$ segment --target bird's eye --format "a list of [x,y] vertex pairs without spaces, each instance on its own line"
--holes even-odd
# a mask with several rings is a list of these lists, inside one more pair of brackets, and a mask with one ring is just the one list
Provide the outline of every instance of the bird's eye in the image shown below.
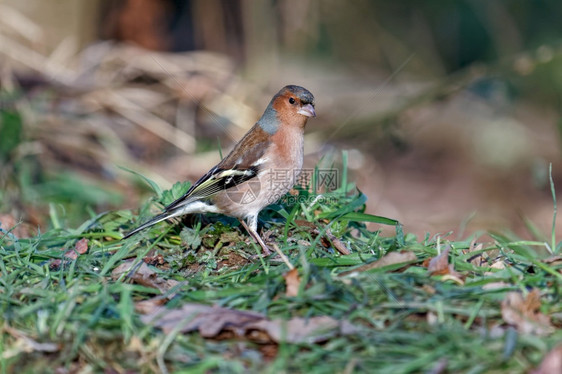
[[295,99],[291,97],[290,99],[289,97],[289,103],[291,104],[295,104]]

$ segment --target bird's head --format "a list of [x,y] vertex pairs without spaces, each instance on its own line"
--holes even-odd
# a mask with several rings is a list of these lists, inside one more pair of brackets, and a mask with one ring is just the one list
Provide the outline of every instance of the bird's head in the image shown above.
[[309,117],[316,117],[315,108],[314,97],[310,91],[302,87],[294,85],[288,85],[281,89],[273,98],[258,122],[265,131],[271,134],[275,133],[280,125],[295,127],[303,129]]

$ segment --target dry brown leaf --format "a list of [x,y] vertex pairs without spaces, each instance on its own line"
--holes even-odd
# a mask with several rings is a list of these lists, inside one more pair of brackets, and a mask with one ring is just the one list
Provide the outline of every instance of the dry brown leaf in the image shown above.
[[535,289],[529,293],[525,299],[519,292],[511,292],[507,293],[505,298],[502,302],[501,307],[502,317],[506,323],[510,324],[515,326],[519,332],[528,334],[545,335],[549,334],[554,331],[550,322],[550,318],[539,311],[540,307],[540,295],[539,290]]
[[8,214],[0,214],[0,226],[4,231],[8,231],[16,237],[19,238],[26,238],[32,236],[30,235],[31,229],[31,225],[21,222],[15,219],[12,215]]
[[62,263],[62,260],[60,259],[52,259],[49,263],[49,267],[51,270],[55,270],[59,269]]
[[158,255],[150,256],[145,256],[142,261],[149,265],[158,266],[156,265],[161,265],[165,264],[165,260],[162,254],[156,254]]
[[221,307],[198,304],[185,304],[182,308],[178,309],[155,308],[150,314],[142,316],[141,320],[145,323],[150,323],[168,333],[179,326],[182,333],[197,331],[205,338],[214,338],[223,333],[229,333],[239,337],[244,337],[261,343],[274,342],[278,343],[283,341],[292,343],[311,342],[319,342],[324,341],[337,334],[343,335],[357,333],[357,329],[347,321],[339,321],[331,317],[325,316],[306,318],[293,318],[289,320],[271,320],[259,313],[247,311],[233,310]]
[[561,263],[562,263],[562,256],[560,255],[554,255],[542,260],[542,262],[546,263],[547,264],[557,265]]
[[403,251],[399,252],[390,252],[375,262],[360,266],[352,270],[341,273],[340,276],[343,276],[358,272],[364,272],[373,269],[398,264],[404,264],[404,267],[408,265],[412,262],[417,260],[416,256],[413,252],[407,251]]
[[530,373],[533,374],[543,374],[562,373],[562,344],[558,344],[560,345],[555,346],[551,351],[546,354],[541,363],[539,367],[535,370]]
[[334,248],[335,249],[343,255],[349,255],[351,252],[347,247],[344,242],[331,233],[331,229],[327,229],[325,234],[329,240],[332,244]]
[[430,260],[427,266],[430,275],[443,275],[443,280],[452,280],[460,284],[464,284],[463,276],[455,270],[453,265],[449,263],[449,257],[450,247],[448,247],[441,252],[442,253]]
[[86,238],[82,238],[82,239],[78,241],[75,245],[75,249],[78,254],[83,254],[87,252],[88,250],[88,246],[89,240]]
[[[502,270],[506,268],[506,265],[503,259],[498,258],[498,259],[494,260],[496,261],[491,265],[490,266],[491,268],[499,270]],[[492,271],[490,274],[494,274]]]
[[524,309],[531,312],[538,311],[541,305],[540,298],[540,293],[537,289],[533,289],[527,296],[524,301]]
[[140,301],[135,303],[135,310],[142,314],[147,314],[151,313],[158,308],[163,306],[168,300],[168,298],[166,298],[159,296],[161,297],[154,297],[150,299]]
[[469,258],[467,261],[476,266],[481,266],[486,263],[484,258],[483,257],[483,253],[480,253],[483,247],[483,243],[477,243],[476,238],[474,238],[471,242],[468,249],[462,252],[464,253],[468,253],[479,252],[479,253],[474,255],[474,256]]
[[258,321],[264,318],[262,314],[253,312],[232,310],[200,304],[188,303],[177,309],[168,309],[164,307],[156,308],[148,314],[141,317],[141,320],[145,323],[152,323],[157,327],[161,328],[165,333],[169,333],[179,324],[181,324],[180,332],[189,332],[198,330],[203,337],[213,337],[219,334],[221,330],[227,326],[231,329],[235,329],[239,328],[243,325],[253,321]]
[[[142,262],[133,268],[132,267],[134,263],[134,259],[124,262],[112,271],[112,277],[115,279],[119,278],[123,273],[128,273],[127,276],[135,282],[144,286],[158,289],[164,294],[179,284],[179,282],[171,279],[167,280],[157,276],[157,273],[149,267],[146,263]],[[169,295],[168,297],[172,297],[175,295]]]
[[[321,237],[321,243],[324,247],[328,248],[331,246],[343,255],[349,255],[351,252],[347,247],[343,241],[331,233],[333,232],[328,228],[325,232],[323,237]],[[313,233],[319,235],[321,231],[317,228],[314,228]],[[306,227],[311,227],[306,225],[302,225]]]
[[68,258],[72,260],[76,260],[77,259],[79,255],[84,254],[88,251],[88,242],[89,242],[87,238],[83,238],[77,242],[76,243],[74,249],[71,249],[65,252],[64,257]]
[[11,335],[19,341],[14,345],[23,347],[23,351],[28,352],[58,352],[61,348],[60,344],[56,343],[43,342],[43,343],[38,342],[21,331],[20,331],[5,324],[2,329]]
[[[66,251],[63,256],[65,263],[70,262],[67,260],[75,260],[81,255],[88,251],[88,239],[84,238],[76,242],[75,247]],[[49,268],[52,270],[56,270],[60,268],[63,263],[63,259],[52,259],[49,263]]]
[[278,343],[284,341],[292,343],[300,343],[302,342],[313,343],[325,341],[337,334],[346,335],[352,334],[358,331],[352,324],[346,321],[340,321],[328,316],[317,316],[319,317],[304,318],[296,317],[287,321],[281,320],[270,320],[266,319],[253,323],[248,326],[248,330],[258,330],[263,329],[273,341]]
[[298,294],[299,289],[301,280],[298,274],[298,270],[295,268],[293,268],[283,275],[286,285],[286,296],[291,297],[296,297]]
[[295,220],[294,223],[301,228],[307,227],[306,228],[314,230],[317,229],[314,223],[304,220]]
[[448,257],[450,250],[449,246],[439,254],[439,255],[433,258],[429,261],[428,268],[428,272],[432,275],[441,275],[450,274],[451,270],[449,263]]
[[66,259],[75,260],[78,258],[79,254],[73,249],[68,249],[64,254],[64,256]]

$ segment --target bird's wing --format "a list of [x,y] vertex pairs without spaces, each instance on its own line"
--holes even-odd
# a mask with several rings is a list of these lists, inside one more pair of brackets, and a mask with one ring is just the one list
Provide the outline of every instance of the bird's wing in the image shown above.
[[164,208],[166,212],[174,210],[179,207],[198,200],[206,199],[219,192],[235,186],[255,177],[258,171],[257,168],[251,168],[243,170],[237,170],[231,169],[225,170],[214,167],[194,184],[183,196]]
[[251,130],[221,162],[204,175],[182,196],[164,208],[164,212],[169,212],[194,201],[205,199],[219,192],[233,187],[251,179],[257,176],[264,163],[264,154],[270,143],[269,136],[263,131],[259,125],[255,125],[253,131]]

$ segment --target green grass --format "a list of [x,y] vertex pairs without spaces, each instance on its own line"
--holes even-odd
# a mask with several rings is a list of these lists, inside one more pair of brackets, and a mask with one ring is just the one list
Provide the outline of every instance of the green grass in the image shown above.
[[[451,242],[442,237],[419,239],[403,232],[398,222],[364,213],[366,197],[345,180],[341,188],[320,198],[302,189],[298,199],[286,200],[265,210],[260,216],[268,232],[298,270],[302,283],[297,297],[286,297],[284,274],[288,267],[273,258],[251,259],[258,249],[235,221],[221,216],[199,217],[190,228],[162,223],[126,241],[119,241],[122,233],[150,216],[152,200],[141,207],[139,218],[124,210],[97,215],[74,230],[61,225],[30,239],[16,239],[10,232],[0,231],[0,373],[54,373],[56,369],[128,372],[282,372],[340,373],[365,372],[390,373],[429,372],[442,364],[453,373],[524,373],[537,366],[546,353],[562,338],[560,330],[544,337],[520,333],[502,320],[501,303],[508,291],[528,292],[534,288],[541,290],[541,312],[549,316],[554,327],[560,326],[562,313],[559,289],[562,265],[545,261],[544,243],[523,241],[500,234],[476,252],[468,253],[472,239]],[[168,308],[178,308],[187,303],[200,303],[263,313],[271,319],[322,316],[349,321],[359,329],[356,333],[329,338],[321,343],[265,343],[246,338],[218,337],[206,340],[197,333],[165,333],[142,322],[135,303],[163,295],[158,289],[132,282],[128,276],[112,277],[112,271],[127,258],[140,264],[143,259],[160,257],[163,261],[151,267],[160,278],[186,282],[165,293]],[[391,251],[413,251],[419,261],[407,267],[389,266],[343,276],[342,273],[378,259]],[[422,262],[437,255],[445,245],[450,245],[450,262],[464,278],[464,284],[443,276],[431,276]],[[353,251],[345,257],[322,245],[321,237],[328,228]],[[382,237],[378,231],[367,230],[364,221],[396,225],[396,237]],[[63,256],[80,238],[89,238],[89,251],[72,260]],[[169,191],[159,192],[156,201],[165,205],[188,187],[180,184]],[[484,264],[475,265],[469,261],[479,255]],[[54,223],[61,220],[55,211],[51,217]],[[484,287],[502,281],[501,288]]]

